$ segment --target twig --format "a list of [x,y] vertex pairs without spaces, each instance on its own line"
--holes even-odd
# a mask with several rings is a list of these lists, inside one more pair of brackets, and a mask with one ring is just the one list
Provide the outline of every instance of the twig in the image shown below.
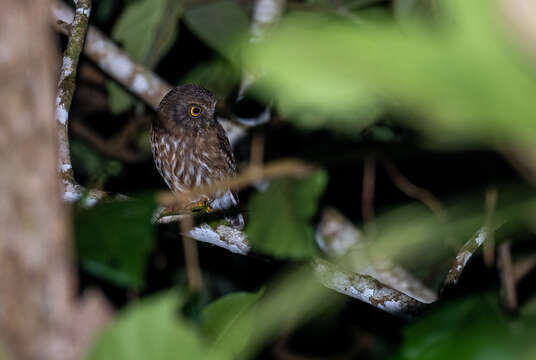
[[264,155],[264,136],[258,133],[253,135],[251,143],[250,158],[250,166],[255,167],[261,167],[263,163]]
[[262,167],[250,167],[243,171],[236,177],[217,182],[209,186],[205,186],[194,188],[189,192],[179,193],[175,193],[167,191],[158,195],[158,202],[165,207],[171,208],[182,209],[187,204],[189,204],[191,199],[203,194],[210,194],[222,189],[229,189],[238,190],[254,183],[262,179],[268,179],[282,177],[304,177],[316,168],[314,166],[295,159],[287,159],[270,162]]
[[510,249],[512,244],[508,241],[504,241],[499,247],[498,254],[498,268],[500,273],[501,285],[501,293],[504,304],[508,310],[512,311],[517,309],[517,295],[516,290],[515,275],[513,269]]
[[91,7],[91,0],[79,0],[77,4],[75,15],[71,22],[71,29],[67,47],[63,55],[63,59],[56,98],[56,118],[59,148],[59,167],[60,175],[64,189],[64,198],[69,197],[68,193],[72,193],[76,184],[72,168],[69,148],[68,131],[68,124],[69,112],[73,96],[76,86],[76,75],[80,54],[83,47],[87,32]]
[[183,243],[184,255],[189,288],[193,291],[199,293],[202,288],[202,277],[200,267],[196,242],[188,235],[193,227],[193,220],[192,216],[183,216],[180,221],[180,226]]
[[123,138],[128,131],[129,133],[133,125],[137,125],[134,121],[130,122],[120,134],[118,139],[107,140],[103,138],[96,132],[85,125],[80,121],[73,121],[71,124],[72,132],[90,143],[99,151],[105,154],[123,161],[133,163],[142,160],[144,156],[129,149],[126,143],[125,145]]
[[[491,229],[492,225],[492,220],[493,214],[495,210],[498,196],[498,192],[496,187],[491,187],[486,192],[486,198],[485,202],[486,206],[486,215],[485,226]],[[495,254],[494,255],[495,245],[494,233],[491,233],[488,240],[484,243],[483,248],[483,255],[484,263],[489,267],[493,266]]]
[[400,190],[410,197],[420,201],[428,207],[437,217],[442,223],[446,223],[447,217],[444,207],[440,200],[434,196],[431,192],[423,188],[417,186],[410,182],[407,178],[403,176],[393,162],[386,157],[381,158],[381,163],[395,185]]
[[536,255],[532,254],[524,258],[517,260],[513,266],[514,278],[516,284],[536,267]]
[[362,190],[362,211],[365,228],[367,235],[374,239],[375,236],[374,209],[374,197],[376,178],[376,162],[374,157],[370,154],[366,156],[364,163]]
[[489,234],[492,230],[485,227],[482,227],[477,231],[471,239],[467,241],[458,253],[456,257],[455,261],[449,270],[440,293],[441,295],[450,288],[456,285],[467,263],[474,253],[484,242],[488,238]]

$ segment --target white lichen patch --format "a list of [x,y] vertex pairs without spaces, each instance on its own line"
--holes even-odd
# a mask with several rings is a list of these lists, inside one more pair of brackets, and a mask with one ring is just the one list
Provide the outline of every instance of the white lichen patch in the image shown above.
[[262,23],[270,23],[276,20],[276,19],[281,13],[283,0],[258,0],[255,7],[254,14],[254,21]]
[[90,12],[91,10],[90,8],[86,8],[80,7],[81,8],[77,8],[76,11],[77,14],[82,14],[88,17],[90,16]]
[[60,78],[60,82],[64,80],[67,77],[74,71],[73,62],[71,58],[67,56],[63,56],[62,70],[61,73]]
[[81,194],[77,192],[71,191],[65,191],[63,197],[64,201],[69,202],[76,202],[81,196]]
[[123,81],[127,81],[131,74],[134,68],[133,64],[127,56],[113,52],[106,52],[101,55],[101,59],[99,63],[100,66],[119,80]]
[[478,246],[481,246],[484,241],[485,241],[486,237],[486,230],[484,229],[480,229],[477,234],[477,235],[475,239],[475,243],[476,242]]
[[249,252],[250,248],[244,233],[229,227],[221,225],[215,230],[207,224],[203,224],[193,228],[190,232],[190,236],[196,240],[209,243],[226,249],[232,252],[244,255]]
[[62,172],[65,172],[71,169],[72,168],[71,164],[61,164],[60,168]]
[[59,96],[57,100],[58,104],[56,108],[56,118],[59,123],[63,125],[64,125],[67,123],[68,117],[68,113],[63,104],[61,103],[59,103]]
[[83,201],[83,205],[86,207],[92,207],[98,203],[99,199],[95,197],[90,195],[91,196],[87,196]]
[[141,74],[137,74],[134,79],[132,84],[133,90],[137,93],[144,93],[149,88],[149,84],[147,80],[144,75]]
[[403,308],[402,304],[398,301],[394,300],[388,300],[386,301],[378,304],[378,308],[379,308],[387,312],[394,314],[399,314],[402,312]]

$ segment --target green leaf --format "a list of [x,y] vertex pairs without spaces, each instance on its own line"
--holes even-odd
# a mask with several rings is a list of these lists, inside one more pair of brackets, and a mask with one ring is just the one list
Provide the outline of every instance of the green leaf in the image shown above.
[[327,183],[327,173],[322,170],[302,180],[295,180],[285,179],[272,181],[267,191],[256,193],[252,198],[249,205],[250,215],[246,231],[254,249],[260,252],[280,258],[305,259],[315,254],[316,250],[314,242],[314,230],[310,221],[316,212],[318,199],[323,192]]
[[536,334],[534,325],[526,322],[517,324],[518,329],[509,325],[507,319],[498,306],[498,300],[496,295],[476,295],[468,298],[445,304],[406,329],[404,343],[400,350],[399,359],[438,359],[503,359],[518,358],[527,347],[532,344],[532,340]]
[[[464,142],[479,145],[483,143],[499,149],[509,146],[536,157],[536,106],[532,94],[536,93],[535,72],[507,37],[508,32],[501,27],[505,20],[497,19],[496,1],[480,0],[457,0],[444,2],[445,12],[442,21],[433,28],[428,24],[410,19],[404,26],[383,23],[379,26],[360,26],[332,18],[317,16],[290,16],[261,43],[252,46],[246,57],[250,69],[263,69],[266,96],[274,95],[281,106],[292,110],[291,121],[302,122],[298,117],[301,108],[310,114],[317,110],[320,118],[330,115],[330,122],[324,123],[329,127],[346,128],[349,134],[359,129],[356,124],[365,122],[370,118],[361,115],[380,105],[413,112],[401,120],[431,136],[433,140],[448,145]],[[311,125],[323,124],[321,120],[316,123],[309,117]]]
[[[183,12],[182,1],[172,0],[140,0],[128,4],[115,24],[112,30],[112,38],[122,44],[125,51],[136,61],[151,69],[155,67],[159,60],[167,53],[177,37],[179,19]],[[111,112],[118,113],[125,111],[133,104],[134,98],[119,86],[109,82],[108,87]]]
[[194,329],[183,319],[179,317],[179,307],[183,301],[174,290],[141,301],[126,308],[112,325],[99,336],[91,348],[87,360],[127,359],[132,360],[169,360],[173,359],[178,360],[206,359],[202,341]]
[[229,63],[221,60],[215,60],[213,61],[199,64],[184,77],[180,82],[181,84],[194,83],[211,90],[218,98],[222,99],[226,98],[229,94],[240,81],[240,75],[237,70],[232,67]]
[[77,253],[83,269],[94,275],[103,278],[120,286],[142,288],[144,284],[147,258],[154,245],[155,228],[151,223],[151,217],[156,207],[153,194],[146,194],[134,200],[102,202],[88,209],[80,207],[75,208],[75,233]]
[[135,100],[133,96],[114,81],[107,81],[106,85],[108,93],[108,100],[110,111],[114,114],[119,114],[129,109],[133,104]]
[[[201,330],[203,335],[209,340],[213,347],[221,349],[225,348],[225,353],[232,355],[233,359],[237,359],[239,355],[249,341],[249,335],[254,324],[247,320],[251,318],[243,319],[243,315],[252,308],[261,296],[263,291],[262,290],[256,293],[237,292],[229,294],[209,304],[203,311],[201,319]],[[235,341],[231,342],[222,342],[222,340],[228,333],[232,327],[239,325],[243,331],[243,336]]]
[[188,27],[204,42],[215,50],[219,52],[230,60],[237,61],[238,52],[236,45],[240,44],[249,34],[249,21],[247,15],[236,2],[224,0],[201,5],[193,8],[185,13],[184,20]]

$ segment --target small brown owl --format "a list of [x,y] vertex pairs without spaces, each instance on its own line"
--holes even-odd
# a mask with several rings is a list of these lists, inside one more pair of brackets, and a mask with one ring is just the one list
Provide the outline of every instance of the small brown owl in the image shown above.
[[[183,85],[173,89],[162,99],[157,110],[157,115],[152,124],[150,136],[152,152],[157,169],[170,189],[175,192],[181,192],[199,186],[208,185],[236,175],[237,170],[235,160],[225,131],[216,119],[215,114],[216,99],[210,91],[195,85]],[[233,208],[238,205],[238,197],[230,190],[225,190],[217,193],[204,195],[198,201],[204,201],[212,210],[223,210]],[[227,219],[235,228],[244,228],[244,219],[240,213]]]

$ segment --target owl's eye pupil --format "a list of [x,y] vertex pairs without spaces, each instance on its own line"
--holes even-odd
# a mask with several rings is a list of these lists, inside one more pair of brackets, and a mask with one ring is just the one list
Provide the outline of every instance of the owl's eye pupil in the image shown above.
[[190,109],[190,114],[195,117],[199,116],[201,113],[201,108],[197,106],[192,106]]

